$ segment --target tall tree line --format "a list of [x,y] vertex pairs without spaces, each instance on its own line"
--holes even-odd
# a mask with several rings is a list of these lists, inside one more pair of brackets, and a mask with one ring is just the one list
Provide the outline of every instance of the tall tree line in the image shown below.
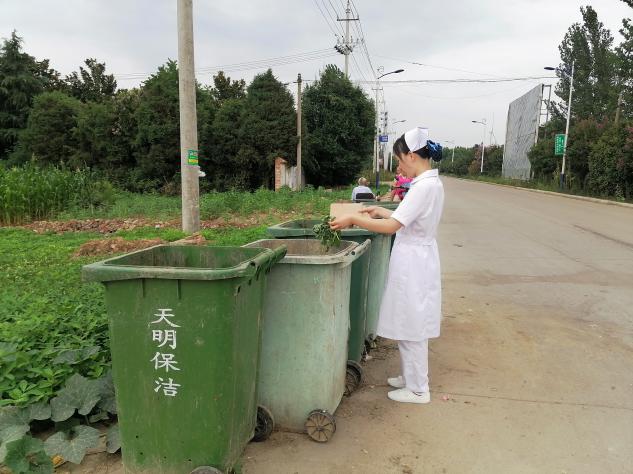
[[[178,190],[180,169],[178,83],[177,62],[169,60],[137,88],[119,90],[114,75],[107,73],[105,64],[93,58],[87,59],[79,70],[64,77],[49,66],[49,60],[40,61],[23,51],[22,40],[14,31],[0,49],[0,164],[12,166],[28,162],[40,165],[97,169],[119,186],[132,191],[160,190],[174,192]],[[234,80],[220,72],[212,78],[212,85],[197,84],[197,104],[200,163],[207,176],[200,184],[205,190],[252,189],[273,185],[273,158],[282,157],[292,164],[296,161],[297,132],[294,99],[286,84],[281,83],[269,70],[257,75],[248,86],[244,80]],[[364,92],[353,84],[334,66],[327,66],[318,80],[306,88],[304,95],[305,166],[308,182],[318,185],[348,184],[371,159],[374,105]]]
[[[571,25],[558,48],[561,60],[557,73],[560,79],[554,91],[561,101],[551,105],[553,119],[542,127],[540,140],[528,154],[536,178],[556,181],[561,170],[562,156],[554,156],[554,135],[564,132],[570,83],[570,74],[573,62],[574,76],[571,121],[568,150],[567,187],[595,195],[633,199],[633,24],[630,18],[623,18],[620,33],[623,39],[616,46],[612,32],[601,22],[595,9],[590,6],[580,7],[581,21]],[[629,5],[633,5],[632,0],[622,0]]]

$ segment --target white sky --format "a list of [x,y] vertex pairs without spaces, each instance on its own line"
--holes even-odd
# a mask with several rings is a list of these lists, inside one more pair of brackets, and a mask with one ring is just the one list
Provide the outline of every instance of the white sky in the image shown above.
[[[383,79],[434,79],[538,76],[547,75],[542,66],[559,64],[558,46],[568,27],[581,19],[579,8],[587,3],[570,0],[450,0],[404,1],[355,0],[373,67],[384,66],[385,72],[403,67],[406,72]],[[123,80],[127,73],[152,73],[169,58],[177,58],[176,0],[65,0],[61,3],[42,0],[0,0],[0,36],[7,38],[14,28],[25,41],[25,50],[39,59],[50,58],[52,66],[64,74],[77,70],[85,58],[94,57],[107,64],[107,71],[118,75],[119,88],[138,86],[139,78]],[[289,55],[332,48],[337,40],[315,4],[332,12],[333,7],[342,15],[342,0],[255,0],[238,2],[225,0],[194,0],[195,69]],[[460,145],[469,146],[481,140],[482,126],[470,123],[485,117],[490,125],[494,121],[494,135],[498,143],[503,143],[508,104],[539,83],[532,81],[516,83],[384,85],[384,95],[391,120],[408,120],[392,126],[391,130],[398,134],[418,125],[429,127],[432,139],[443,141],[454,140]],[[333,56],[312,61],[273,67],[275,75],[284,82],[294,81],[298,72],[306,79],[314,79],[325,64],[332,62],[343,68],[344,58],[333,51]],[[594,0],[590,3],[618,41],[622,17],[633,17],[633,11],[620,0]],[[360,47],[353,54],[365,77],[372,77],[368,62]],[[233,78],[249,79],[262,69],[227,73]],[[362,78],[352,59],[351,79]],[[201,82],[209,83],[211,73],[197,75]],[[419,62],[430,66],[413,65],[409,62]],[[372,94],[371,85],[363,85]]]

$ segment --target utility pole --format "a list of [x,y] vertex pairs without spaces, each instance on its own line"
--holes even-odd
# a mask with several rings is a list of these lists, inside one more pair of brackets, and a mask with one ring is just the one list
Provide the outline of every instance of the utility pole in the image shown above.
[[342,21],[346,22],[345,34],[345,38],[343,44],[338,44],[335,48],[337,51],[345,56],[345,65],[344,70],[346,78],[349,78],[349,56],[358,42],[350,41],[349,26],[350,21],[357,21],[360,19],[358,17],[354,18],[349,18],[352,12],[349,0],[347,0],[347,4],[345,12],[346,14],[346,18],[337,18],[337,21]]
[[298,178],[297,190],[301,191],[303,186],[301,154],[302,150],[302,127],[301,123],[302,113],[301,109],[302,103],[302,80],[301,75],[299,72],[297,82],[298,86],[297,107],[297,134],[298,138],[297,147],[297,174]]
[[560,185],[561,189],[564,189],[565,183],[566,159],[567,157],[567,148],[569,137],[569,131],[571,115],[571,109],[573,89],[573,85],[575,65],[575,61],[572,61],[571,69],[570,84],[568,106],[567,118],[566,122],[565,141],[563,149],[562,168],[561,167]]
[[191,233],[199,231],[200,227],[199,206],[199,185],[200,169],[198,163],[198,148],[196,102],[196,88],[194,66],[194,50],[192,0],[177,0],[178,44],[178,63],[180,122],[181,174],[182,200],[182,228],[184,232]]
[[375,104],[376,108],[375,121],[374,144],[374,169],[376,172],[376,196],[379,196],[380,175],[379,161],[378,157],[379,123],[379,112],[378,99],[379,85],[379,81],[377,78],[376,82],[375,93]]
[[622,90],[619,94],[618,98],[616,114],[615,118],[615,122],[616,126],[619,123],[620,119],[621,111],[621,107],[623,104],[623,93]]

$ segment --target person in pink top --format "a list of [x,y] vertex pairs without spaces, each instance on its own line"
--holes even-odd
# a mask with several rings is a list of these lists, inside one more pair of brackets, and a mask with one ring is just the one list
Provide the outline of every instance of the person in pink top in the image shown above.
[[405,195],[408,190],[408,186],[405,189],[404,185],[411,185],[412,179],[404,176],[401,172],[400,167],[397,167],[397,174],[394,182],[393,199],[396,200],[401,201]]

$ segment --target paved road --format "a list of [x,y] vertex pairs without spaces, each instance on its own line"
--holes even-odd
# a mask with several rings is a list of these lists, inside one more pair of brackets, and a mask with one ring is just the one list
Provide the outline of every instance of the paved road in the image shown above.
[[386,399],[385,377],[398,373],[398,352],[387,343],[366,364],[367,384],[342,404],[337,413],[338,430],[334,439],[326,445],[314,444],[301,435],[278,433],[265,443],[249,445],[245,456],[245,473],[265,473],[633,473],[633,209],[586,202],[478,183],[445,178],[446,206],[440,237],[444,292],[443,336],[431,343],[431,405],[421,406],[396,405]]

